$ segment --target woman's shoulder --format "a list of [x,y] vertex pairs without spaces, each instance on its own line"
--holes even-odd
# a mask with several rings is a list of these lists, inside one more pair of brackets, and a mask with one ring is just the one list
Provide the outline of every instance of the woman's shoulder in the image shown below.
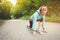
[[38,16],[40,13],[38,9],[37,12],[36,10],[32,16]]

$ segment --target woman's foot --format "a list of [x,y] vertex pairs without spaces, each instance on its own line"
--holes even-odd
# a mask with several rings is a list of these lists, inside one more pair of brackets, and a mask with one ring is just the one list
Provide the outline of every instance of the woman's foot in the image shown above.
[[44,34],[40,29],[39,32],[40,34]]
[[44,32],[40,29],[37,31],[41,34],[44,34]]

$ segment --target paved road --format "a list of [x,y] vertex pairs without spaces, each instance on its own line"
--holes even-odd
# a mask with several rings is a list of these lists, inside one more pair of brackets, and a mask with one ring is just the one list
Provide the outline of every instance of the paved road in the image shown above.
[[27,27],[26,27],[28,23],[28,21],[24,20],[2,20],[4,21],[0,22],[0,40],[60,40],[60,23],[52,23],[46,22],[46,28],[48,33],[43,35],[42,35],[38,33],[34,36],[32,35],[31,30],[27,29]]

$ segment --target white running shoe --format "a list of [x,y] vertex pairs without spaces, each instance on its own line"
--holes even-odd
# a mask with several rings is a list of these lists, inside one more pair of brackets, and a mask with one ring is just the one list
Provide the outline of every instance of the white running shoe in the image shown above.
[[45,34],[43,32],[39,30],[40,35],[41,34]]

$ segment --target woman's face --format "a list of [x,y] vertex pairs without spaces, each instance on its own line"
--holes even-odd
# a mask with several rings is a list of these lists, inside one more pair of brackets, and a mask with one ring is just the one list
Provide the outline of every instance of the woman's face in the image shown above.
[[42,15],[46,15],[47,11],[47,7],[41,9],[41,13]]

